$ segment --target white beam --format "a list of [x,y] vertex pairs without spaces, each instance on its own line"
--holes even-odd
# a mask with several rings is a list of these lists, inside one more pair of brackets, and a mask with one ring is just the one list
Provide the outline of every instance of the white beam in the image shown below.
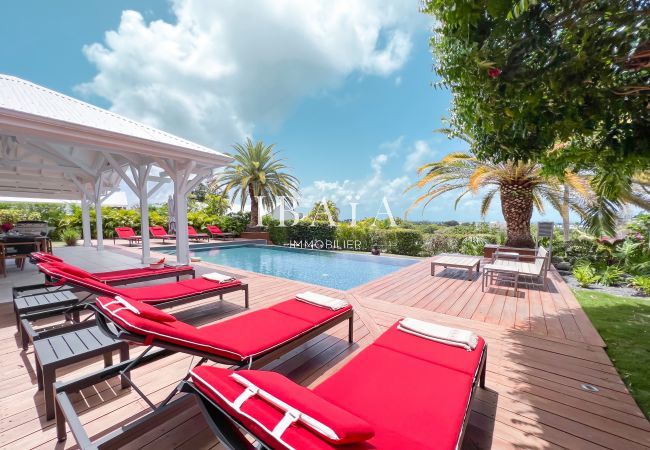
[[136,180],[131,180],[121,166],[114,158],[110,153],[104,153],[104,155],[108,161],[111,167],[119,174],[123,181],[125,181],[134,194],[139,195],[139,189],[135,182]]
[[91,235],[90,213],[89,208],[90,202],[87,195],[83,192],[81,201],[82,215],[82,223],[83,239],[83,243],[84,247],[88,247],[92,246]]

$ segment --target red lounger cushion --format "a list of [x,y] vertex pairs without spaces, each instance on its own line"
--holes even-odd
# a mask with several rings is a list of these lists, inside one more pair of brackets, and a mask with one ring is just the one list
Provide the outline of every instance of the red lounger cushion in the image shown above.
[[[161,323],[146,319],[124,309],[115,312],[118,306],[111,305],[104,307],[105,302],[98,299],[97,303],[116,323],[132,333],[145,337],[154,337],[159,340],[172,343],[237,361],[245,361],[251,357],[255,357],[268,352],[280,346],[349,311],[351,307],[336,311],[325,310],[328,312],[321,323],[314,324],[309,321],[288,315],[272,309],[263,309],[200,328],[200,329],[179,321],[171,323]],[[310,307],[324,309],[316,306]]]
[[65,279],[76,285],[87,288],[94,292],[98,292],[104,295],[120,296],[153,304],[195,296],[202,293],[216,293],[225,288],[242,284],[240,280],[224,283],[218,283],[200,278],[156,285],[132,288],[119,288],[105,284],[97,280],[90,274],[78,268],[61,263],[42,263],[37,265],[43,273],[54,277]]
[[397,329],[398,322],[391,327],[389,331],[381,335],[373,344],[378,345],[403,353],[452,369],[462,372],[474,377],[478,369],[479,363],[485,343],[484,339],[479,337],[477,346],[473,351],[468,351],[463,348],[442,344],[401,331]]
[[63,262],[63,259],[60,258],[52,254],[43,252],[34,252],[30,254],[32,255],[31,256],[34,261],[41,262]]
[[[262,371],[239,371],[235,373],[226,369],[206,366],[192,369],[192,378],[196,385],[211,399],[255,428],[259,436],[264,436],[267,442],[297,448],[310,448],[321,439],[337,444],[346,444],[362,442],[372,437],[373,431],[366,422],[343,409],[321,398],[308,389],[297,384],[277,373]],[[288,405],[289,409],[295,409],[330,429],[317,431],[304,421],[299,420],[291,425],[277,438],[270,433],[284,416],[286,409],[280,408],[259,395],[254,395],[241,404],[241,415],[234,406],[234,401],[246,388],[243,384],[235,379],[235,375],[244,378],[259,388]]]
[[314,389],[315,393],[367,421],[375,431],[375,437],[368,442],[382,448],[404,448],[403,439],[407,437],[414,442],[408,448],[454,449],[458,440],[472,387],[473,377],[378,345],[369,346],[336,373]]
[[177,272],[190,270],[192,266],[178,266],[174,267],[163,267],[159,269],[155,269],[147,267],[141,268],[127,269],[114,271],[94,273],[91,275],[103,282],[115,282],[123,280],[135,279],[150,276],[172,274]]
[[120,307],[126,308],[129,311],[143,318],[158,322],[172,322],[177,321],[175,317],[148,304],[123,297],[118,296],[113,299],[105,297],[98,297],[102,299],[102,304],[106,305],[111,302],[115,302]]
[[124,288],[118,289],[118,295],[123,295],[132,299],[152,304],[198,295],[204,293],[216,292],[226,288],[241,285],[241,281],[237,280],[225,283],[220,283],[199,278],[177,282],[160,284],[156,285],[131,288]]
[[51,261],[50,264],[61,269],[63,271],[76,277],[83,278],[90,278],[95,279],[94,275],[78,267],[67,264],[63,262]]

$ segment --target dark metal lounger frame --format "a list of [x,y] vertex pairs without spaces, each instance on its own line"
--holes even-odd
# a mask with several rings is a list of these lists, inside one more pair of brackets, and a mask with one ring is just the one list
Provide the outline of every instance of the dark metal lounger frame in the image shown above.
[[[83,288],[63,284],[57,285],[50,276],[44,274],[46,282],[42,283],[12,287],[12,298],[14,301],[14,313],[16,317],[16,322],[18,330],[20,331],[21,316],[25,314],[57,308],[56,304],[50,305],[40,305],[29,308],[29,310],[20,312],[16,309],[15,300],[19,298],[33,295],[46,294],[62,291],[79,292],[83,291]],[[181,276],[191,275],[193,279],[196,277],[195,269],[187,265],[187,269],[179,270],[173,273],[169,272],[165,274],[153,274],[146,276],[113,281],[105,284],[112,286],[119,286],[148,281],[174,277],[175,276],[177,283]],[[69,301],[65,305],[70,306]],[[84,301],[87,297],[79,301]]]
[[[348,342],[353,343],[353,323],[354,311],[350,310],[331,319],[306,333],[299,336],[285,344],[259,356],[243,361],[234,360],[198,350],[155,339],[150,342],[146,337],[132,333],[113,322],[104,313],[92,304],[90,308],[94,309],[99,328],[110,337],[149,346],[140,356],[87,375],[72,381],[55,383],[57,436],[60,442],[66,439],[66,421],[80,448],[93,449],[118,448],[128,442],[128,433],[136,428],[141,432],[143,427],[150,429],[160,424],[187,402],[190,396],[183,396],[173,401],[172,399],[188,381],[189,372],[172,392],[158,405],[154,405],[129,377],[129,371],[174,353],[178,352],[201,357],[195,367],[209,360],[218,363],[235,366],[235,370],[245,368],[260,368],[286,354],[292,350],[340,323],[349,321],[349,331]],[[149,405],[153,409],[152,413],[112,432],[105,435],[93,442],[88,436],[74,408],[69,395],[115,376],[122,376]],[[158,347],[157,351],[152,349]]]
[[[246,427],[236,418],[232,416],[203,392],[195,386],[193,382],[188,380],[183,380],[179,388],[180,392],[196,394],[200,408],[211,429],[220,441],[229,448],[239,450],[245,450],[272,449]],[[481,358],[473,382],[472,388],[466,408],[463,423],[459,435],[456,448],[460,448],[470,418],[471,406],[477,387],[485,388],[485,381],[487,350],[487,343],[482,351]],[[261,446],[254,446],[246,437],[246,433],[251,435]]]
[[[29,343],[39,338],[39,332],[35,331],[31,324],[34,321],[58,315],[64,315],[70,318],[75,323],[79,323],[79,312],[92,303],[91,299],[93,295],[106,295],[106,294],[86,288],[78,288],[82,292],[90,292],[86,296],[79,300],[79,302],[71,306],[70,305],[24,314],[20,316],[20,325],[19,330],[21,334],[21,340],[24,350],[28,347]],[[245,308],[249,308],[249,292],[247,283],[240,283],[240,284],[223,288],[221,289],[180,298],[173,299],[155,304],[154,306],[159,305],[171,306],[177,303],[196,301],[207,298],[218,296],[223,301],[223,295],[242,290],[244,291],[245,299]],[[52,326],[41,330],[46,331],[52,329]]]

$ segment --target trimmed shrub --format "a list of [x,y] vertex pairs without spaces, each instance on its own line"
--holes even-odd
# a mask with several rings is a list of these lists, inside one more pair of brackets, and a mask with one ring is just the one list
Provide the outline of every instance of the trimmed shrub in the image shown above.
[[282,245],[288,242],[289,239],[288,226],[281,227],[279,220],[274,219],[270,216],[265,216],[263,219],[263,224],[266,228],[269,233],[269,237],[273,244],[278,245]]
[[412,256],[416,256],[420,254],[422,250],[423,236],[418,230],[393,228],[386,230],[380,230],[379,234],[380,238],[380,247],[389,253]]
[[305,245],[309,245],[309,243],[313,242],[315,243],[319,241],[324,245],[329,241],[332,246],[336,236],[336,227],[331,225],[327,222],[316,222],[312,223],[308,221],[301,221],[296,224],[287,227],[288,239],[289,243],[296,242],[301,242]]

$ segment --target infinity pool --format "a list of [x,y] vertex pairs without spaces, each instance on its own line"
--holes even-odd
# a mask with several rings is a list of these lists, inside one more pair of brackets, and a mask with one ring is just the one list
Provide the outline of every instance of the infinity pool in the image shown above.
[[[191,254],[200,258],[204,261],[260,273],[316,284],[327,287],[345,290],[358,286],[419,261],[414,259],[358,254],[257,245],[229,245],[202,249],[191,248]],[[164,253],[173,253],[175,250],[158,250]]]

